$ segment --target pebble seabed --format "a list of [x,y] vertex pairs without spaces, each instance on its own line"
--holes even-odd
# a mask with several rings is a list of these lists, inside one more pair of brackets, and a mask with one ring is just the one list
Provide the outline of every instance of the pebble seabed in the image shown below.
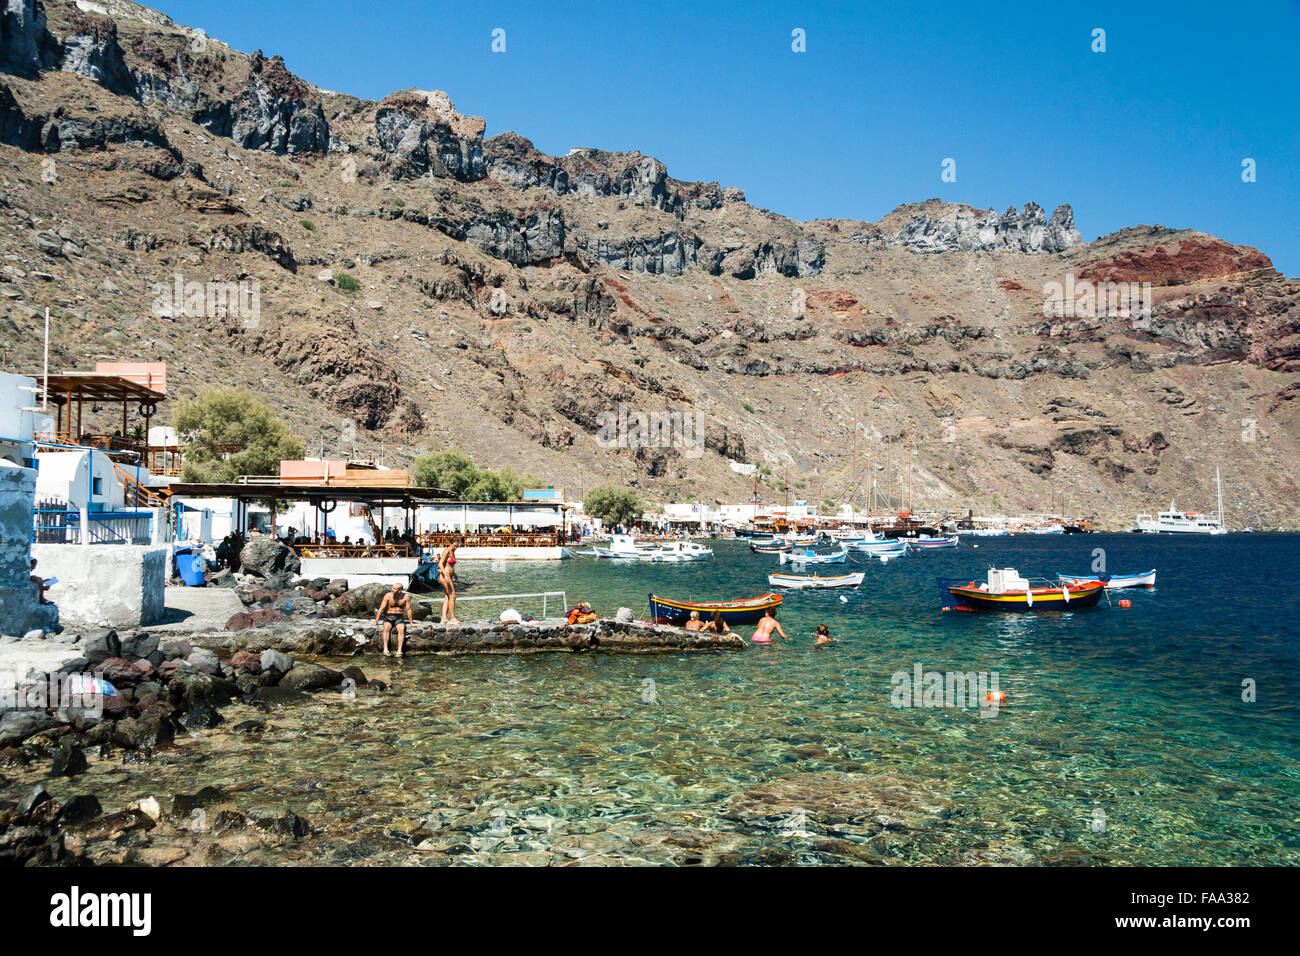
[[[411,706],[401,669],[420,657],[535,654],[678,655],[744,650],[742,638],[612,619],[572,626],[561,620],[522,623],[468,622],[452,626],[419,622],[409,626],[405,661],[379,656],[379,628],[369,619],[332,619],[175,637],[139,631],[121,636],[104,630],[69,639],[72,652],[86,654],[63,665],[62,673],[98,673],[121,691],[99,713],[75,707],[9,710],[0,717],[0,865],[209,865],[263,863],[435,863],[705,862],[705,839],[667,830],[615,839],[590,833],[547,812],[544,802],[517,821],[452,785],[448,768],[446,801],[381,813],[379,821],[363,810],[351,821],[313,819],[316,790],[341,784],[312,778],[312,757],[269,796],[256,781],[264,774],[273,774],[286,744],[302,757],[316,748],[301,739],[318,733],[343,742],[392,706]],[[356,798],[365,808],[376,786],[358,780]],[[385,755],[377,752],[365,755],[369,774]],[[644,851],[666,841],[653,860]]]

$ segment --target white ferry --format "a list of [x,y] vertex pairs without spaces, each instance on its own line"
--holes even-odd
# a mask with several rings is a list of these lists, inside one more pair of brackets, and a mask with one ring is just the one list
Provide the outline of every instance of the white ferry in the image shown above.
[[1217,514],[1208,515],[1197,512],[1185,512],[1177,510],[1175,502],[1171,502],[1168,510],[1157,514],[1154,518],[1149,514],[1141,514],[1136,517],[1134,531],[1148,533],[1191,533],[1216,535],[1228,533],[1223,523],[1223,508],[1221,483],[1218,469],[1216,468]]

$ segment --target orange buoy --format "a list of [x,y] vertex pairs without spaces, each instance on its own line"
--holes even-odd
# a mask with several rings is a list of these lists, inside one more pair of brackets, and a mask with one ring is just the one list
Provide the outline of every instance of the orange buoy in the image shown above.
[[986,693],[985,701],[989,703],[1005,704],[1006,702],[1007,696],[1005,692],[997,691],[991,691]]
[[1131,607],[1131,599],[1121,599],[1118,601],[1118,605],[1123,608]]

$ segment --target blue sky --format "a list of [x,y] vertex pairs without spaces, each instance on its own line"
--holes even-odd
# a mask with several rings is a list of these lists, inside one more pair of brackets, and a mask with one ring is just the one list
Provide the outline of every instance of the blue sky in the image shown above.
[[[675,178],[711,180],[742,187],[751,203],[797,219],[830,217],[876,220],[900,203],[937,197],[1000,209],[1032,199],[1048,210],[1069,201],[1085,239],[1138,223],[1194,228],[1263,250],[1287,275],[1300,275],[1300,104],[1295,45],[1300,35],[1300,0],[1230,4],[1191,0],[1179,3],[678,3],[446,3],[426,0],[226,2],[159,0],[153,6],[242,50],[282,54],[289,69],[318,86],[375,99],[404,87],[447,90],[460,111],[485,117],[489,136],[512,128],[552,155],[579,146],[640,150],[663,160]],[[940,181],[943,159],[956,159],[956,182]],[[505,29],[506,52],[491,52],[493,29]],[[806,53],[790,49],[795,28],[805,30]],[[1256,182],[1242,182],[1242,161],[1255,160]],[[1105,29],[1105,53],[1092,52],[1096,28]]]

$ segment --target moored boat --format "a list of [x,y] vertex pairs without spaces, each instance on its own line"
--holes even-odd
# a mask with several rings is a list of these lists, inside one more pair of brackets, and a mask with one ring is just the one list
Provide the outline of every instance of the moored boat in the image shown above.
[[845,563],[848,553],[844,545],[836,551],[828,553],[818,553],[810,549],[800,551],[784,552],[780,554],[780,564],[790,563],[799,565]]
[[791,551],[793,546],[786,543],[771,542],[773,543],[750,543],[750,550],[755,553],[764,554],[778,554]]
[[1039,586],[1024,578],[1014,569],[997,569],[989,568],[986,583],[978,584],[974,581],[959,584],[948,578],[938,578],[943,610],[978,611],[1076,610],[1095,606],[1105,590],[1105,584],[1098,580],[1081,581],[1074,584],[1042,582]]
[[742,625],[755,623],[771,608],[779,608],[783,601],[782,595],[770,593],[746,600],[709,602],[679,601],[658,597],[652,592],[649,596],[650,616],[655,623],[681,624],[688,620],[692,611],[697,611],[700,619],[706,621],[711,620],[715,612],[720,612],[727,625]]
[[1157,569],[1151,569],[1150,571],[1134,574],[1075,575],[1058,572],[1057,577],[1059,581],[1074,584],[1089,581],[1102,581],[1108,589],[1139,588],[1155,588]]
[[712,557],[714,553],[712,549],[693,541],[676,541],[661,546],[651,553],[649,560],[660,563],[678,563],[702,560]]
[[919,550],[930,550],[948,548],[955,548],[958,544],[958,539],[956,535],[951,536],[937,537],[922,536],[909,542],[910,546]]
[[770,586],[791,589],[820,589],[855,588],[859,586],[865,577],[865,571],[846,574],[826,576],[810,575],[770,574],[768,578]]

